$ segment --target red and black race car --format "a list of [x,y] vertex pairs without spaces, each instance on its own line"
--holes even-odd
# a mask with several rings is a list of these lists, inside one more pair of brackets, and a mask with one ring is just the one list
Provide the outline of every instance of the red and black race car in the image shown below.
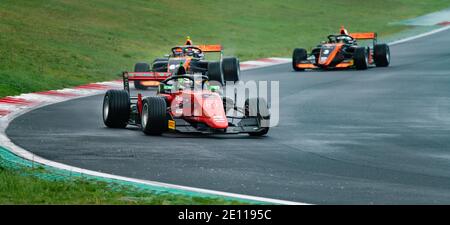
[[[128,125],[139,126],[144,133],[151,135],[159,135],[165,132],[202,133],[207,134],[230,134],[247,133],[252,136],[261,136],[268,133],[270,121],[270,116],[268,106],[265,100],[261,98],[251,98],[246,100],[243,107],[238,107],[235,100],[221,96],[218,92],[219,86],[210,85],[208,77],[200,74],[194,75],[190,74],[172,75],[160,83],[156,96],[145,97],[139,94],[135,97],[130,97],[129,81],[144,80],[139,73],[131,73],[125,72],[123,76],[124,82],[124,90],[110,90],[105,94],[103,104],[103,119],[105,126],[113,128],[124,128]],[[232,116],[226,114],[231,110],[236,110],[231,112]]]
[[[188,36],[185,45],[180,46],[176,46],[171,49],[171,53],[164,58],[156,58],[151,65],[147,63],[143,62],[135,64],[134,72],[141,72],[140,76],[153,76],[153,79],[149,80],[138,79],[134,80],[134,86],[138,89],[145,89],[150,86],[157,86],[159,82],[164,80],[165,76],[154,76],[154,73],[166,73],[166,75],[171,74],[178,73],[178,70],[182,67],[186,74],[201,74],[215,77],[215,80],[225,83],[226,81],[230,81],[234,82],[239,80],[240,68],[238,57],[223,57],[223,49],[221,45],[194,45]],[[219,53],[220,57],[218,61],[210,61],[206,60],[205,53]]]
[[[380,67],[387,67],[390,63],[390,52],[388,44],[377,44],[377,34],[373,32],[365,33],[348,33],[344,27],[341,27],[340,34],[336,35],[329,35],[328,40],[323,42],[312,50],[309,55],[306,50],[301,48],[297,48],[293,50],[292,66],[295,71],[303,71],[306,69],[336,69],[355,68],[358,70],[364,70],[373,65]],[[372,47],[358,45],[357,40],[373,40]]]

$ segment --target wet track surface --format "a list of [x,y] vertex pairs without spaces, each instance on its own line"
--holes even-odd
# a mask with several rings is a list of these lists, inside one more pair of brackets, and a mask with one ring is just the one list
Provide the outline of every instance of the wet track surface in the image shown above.
[[363,71],[293,72],[289,64],[242,72],[243,80],[280,80],[280,124],[270,130],[267,137],[255,138],[244,135],[212,136],[167,134],[160,137],[145,136],[141,131],[131,128],[123,130],[105,128],[101,116],[102,95],[73,100],[37,109],[14,120],[7,130],[7,134],[14,143],[50,160],[88,169],[120,175],[195,187],[295,201],[320,204],[435,203],[450,203],[450,30],[391,47],[392,63],[389,68],[374,68]]

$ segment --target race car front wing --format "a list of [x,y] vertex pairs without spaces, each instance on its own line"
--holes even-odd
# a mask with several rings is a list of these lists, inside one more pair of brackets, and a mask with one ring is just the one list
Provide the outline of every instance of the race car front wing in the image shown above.
[[229,134],[250,133],[263,131],[264,127],[261,127],[258,121],[258,117],[249,117],[245,118],[239,117],[227,117],[229,124],[228,128],[224,129],[215,129],[210,127],[205,124],[201,123],[191,123],[181,118],[173,118],[174,123],[174,127],[172,127],[172,130],[177,132],[184,133],[190,133],[213,134]]

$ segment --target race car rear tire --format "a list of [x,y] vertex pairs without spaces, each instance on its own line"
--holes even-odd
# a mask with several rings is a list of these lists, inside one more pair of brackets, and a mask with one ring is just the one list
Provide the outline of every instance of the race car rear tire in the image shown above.
[[366,70],[368,67],[368,53],[367,48],[363,47],[357,47],[354,52],[354,56],[353,56],[355,68],[358,70]]
[[208,70],[208,66],[209,62],[208,61],[204,61],[200,60],[199,61],[195,60],[191,60],[190,67],[190,72],[195,73],[200,73],[205,76]]
[[294,48],[292,59],[292,65],[294,70],[297,71],[302,71],[306,70],[302,68],[298,68],[297,65],[298,64],[302,61],[307,60],[307,51],[304,49],[300,48],[296,48],[295,50]]
[[222,74],[220,62],[216,61],[217,62],[209,62],[208,65],[208,70],[207,75],[209,80],[211,81],[215,81],[222,85],[224,84],[224,81],[223,74]]
[[235,82],[239,81],[240,71],[240,66],[239,59],[235,57],[224,57],[222,61],[222,65],[224,81],[227,82]]
[[378,44],[374,46],[374,57],[375,65],[378,67],[385,67],[389,66],[390,62],[390,50],[388,45],[386,44]]
[[[147,63],[136,63],[134,68],[134,72],[149,72],[150,70],[150,65]],[[140,89],[143,90],[147,89],[147,87],[143,85],[142,85],[140,81],[134,81],[134,85],[136,89]]]
[[164,98],[158,97],[148,97],[143,100],[142,104],[141,123],[141,128],[144,133],[150,135],[160,135],[167,130],[168,126],[168,121],[166,117],[167,104]]
[[167,72],[168,70],[168,65],[167,61],[163,62],[165,61],[157,61],[152,64],[152,70],[155,72]]
[[269,130],[270,122],[270,113],[268,105],[265,99],[261,98],[250,98],[245,101],[245,107],[244,109],[246,118],[247,117],[256,117],[258,121],[259,126],[261,130],[257,132],[250,132],[249,135],[252,136],[262,136],[267,134]]
[[130,115],[130,100],[128,92],[124,90],[108,90],[104,96],[103,107],[103,121],[106,126],[112,128],[124,128],[127,126]]

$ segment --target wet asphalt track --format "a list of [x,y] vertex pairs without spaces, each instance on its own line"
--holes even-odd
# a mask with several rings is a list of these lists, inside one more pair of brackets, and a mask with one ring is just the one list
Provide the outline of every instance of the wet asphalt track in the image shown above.
[[28,113],[13,121],[7,131],[8,136],[17,144],[47,159],[75,166],[119,175],[223,191],[318,204],[365,204],[416,203],[423,204],[450,203],[450,29],[434,35],[391,47],[393,61],[390,68],[375,68],[365,71],[293,72],[289,64],[243,72],[243,79],[280,80],[281,120],[279,126],[270,130],[268,138],[251,138],[247,136],[227,136],[213,137],[178,135],[165,135],[161,137],[146,136],[141,132],[131,128],[126,130],[108,129],[103,125],[101,115],[102,96],[89,97],[52,105]]

